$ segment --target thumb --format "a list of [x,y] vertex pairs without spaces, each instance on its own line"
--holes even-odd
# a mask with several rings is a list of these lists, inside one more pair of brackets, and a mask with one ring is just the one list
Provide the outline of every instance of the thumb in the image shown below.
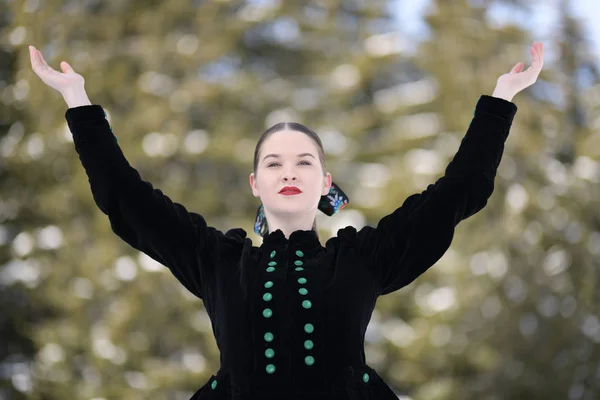
[[62,70],[64,73],[73,72],[73,69],[66,61],[62,61],[60,65]]
[[521,72],[524,66],[524,63],[522,62],[518,62],[511,70],[510,72],[511,74]]

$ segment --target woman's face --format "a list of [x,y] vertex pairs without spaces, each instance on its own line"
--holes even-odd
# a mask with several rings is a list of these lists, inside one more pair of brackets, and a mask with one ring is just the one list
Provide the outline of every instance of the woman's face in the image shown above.
[[[282,217],[305,214],[316,211],[320,197],[327,194],[331,185],[331,176],[328,172],[324,177],[318,153],[318,148],[311,138],[302,132],[291,130],[282,130],[271,135],[264,141],[260,150],[256,174],[250,174],[250,183],[254,197],[260,197],[265,208],[269,213]],[[292,186],[297,188],[302,192],[292,195],[286,195],[279,192],[286,186]]]

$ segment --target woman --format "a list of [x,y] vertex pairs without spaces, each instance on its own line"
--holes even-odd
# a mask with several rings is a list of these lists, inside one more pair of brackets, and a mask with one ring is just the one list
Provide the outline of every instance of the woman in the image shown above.
[[96,205],[109,217],[113,231],[126,242],[166,266],[187,289],[204,301],[221,354],[221,368],[196,393],[191,399],[262,399],[397,399],[396,395],[365,362],[364,335],[378,296],[393,292],[410,283],[436,262],[449,247],[457,224],[482,209],[493,192],[495,175],[516,109],[511,101],[514,95],[535,82],[543,66],[543,45],[535,42],[531,48],[534,64],[524,72],[521,61],[499,78],[492,96],[482,95],[476,106],[473,119],[457,153],[446,169],[444,176],[421,193],[408,197],[400,207],[380,220],[376,228],[366,226],[357,231],[352,225],[342,229],[322,246],[313,227],[317,209],[330,215],[347,204],[347,199],[325,171],[323,149],[316,134],[299,124],[278,124],[265,132],[256,146],[253,173],[248,177],[253,194],[262,200],[254,229],[264,237],[260,247],[254,246],[243,229],[233,229],[224,233],[208,225],[202,216],[187,210],[141,179],[137,171],[129,165],[118,145],[101,106],[91,104],[84,90],[84,79],[65,62],[61,63],[62,74],[48,66],[38,50],[30,46],[32,68],[42,81],[60,92],[68,105],[66,116],[81,161],[87,173]]

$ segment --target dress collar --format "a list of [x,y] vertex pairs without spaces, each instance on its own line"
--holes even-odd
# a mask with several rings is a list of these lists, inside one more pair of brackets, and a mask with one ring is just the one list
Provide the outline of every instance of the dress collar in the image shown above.
[[305,248],[313,246],[320,247],[321,245],[318,237],[316,231],[312,230],[297,230],[291,233],[289,239],[286,238],[281,229],[278,229],[263,236],[263,244],[270,246],[296,245]]

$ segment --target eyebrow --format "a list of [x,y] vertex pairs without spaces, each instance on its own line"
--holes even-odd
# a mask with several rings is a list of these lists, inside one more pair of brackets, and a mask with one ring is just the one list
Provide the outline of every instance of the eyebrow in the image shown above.
[[[280,158],[280,155],[278,154],[267,154],[263,159],[263,161],[267,158],[269,157]],[[310,153],[300,153],[302,154],[298,154],[297,157],[312,156],[310,157],[316,158]]]

